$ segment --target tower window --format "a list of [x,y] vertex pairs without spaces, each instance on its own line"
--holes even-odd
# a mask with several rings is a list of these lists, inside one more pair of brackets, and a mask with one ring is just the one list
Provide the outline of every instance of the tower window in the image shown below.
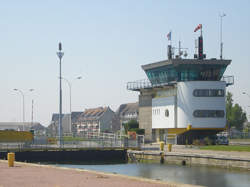
[[193,92],[193,96],[198,97],[224,97],[225,95],[225,93],[223,89],[195,89]]
[[193,116],[199,118],[222,118],[226,115],[225,114],[224,110],[196,110],[193,112]]

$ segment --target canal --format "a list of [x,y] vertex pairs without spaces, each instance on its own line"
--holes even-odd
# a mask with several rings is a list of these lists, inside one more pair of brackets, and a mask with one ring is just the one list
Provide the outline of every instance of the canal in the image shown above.
[[57,164],[56,166],[62,167],[75,168],[105,172],[121,174],[131,176],[141,177],[165,181],[172,181],[180,183],[202,185],[212,187],[250,187],[250,172],[244,171],[220,169],[221,168],[201,167],[192,166],[192,167],[187,166],[169,165],[165,164],[149,163],[138,163],[140,164],[132,163],[128,163],[126,164],[112,164],[106,165],[102,164],[96,165],[89,165],[79,164],[75,165],[71,164]]

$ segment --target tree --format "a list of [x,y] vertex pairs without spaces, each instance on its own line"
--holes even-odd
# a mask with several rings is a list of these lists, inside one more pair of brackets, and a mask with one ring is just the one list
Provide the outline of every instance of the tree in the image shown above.
[[229,128],[234,127],[238,130],[242,130],[243,128],[244,123],[247,119],[246,117],[246,113],[245,113],[240,105],[236,103],[237,104],[233,105],[232,93],[228,92],[226,98],[226,112],[227,124]]
[[144,129],[139,129],[139,123],[135,120],[131,120],[127,123],[123,124],[125,131],[126,135],[128,131],[132,131],[137,133],[138,134],[143,134],[145,133]]

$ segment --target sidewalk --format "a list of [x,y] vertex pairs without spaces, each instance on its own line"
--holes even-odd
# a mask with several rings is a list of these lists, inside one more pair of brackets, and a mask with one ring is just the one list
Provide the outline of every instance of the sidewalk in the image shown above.
[[[191,154],[204,155],[208,155],[221,157],[234,158],[246,159],[249,160],[250,158],[250,152],[246,152],[228,151],[222,151],[206,150],[202,150],[194,146],[177,145],[173,145],[172,148],[172,153],[185,154]],[[159,144],[155,144],[157,143],[150,145],[151,144],[146,144],[145,147],[151,148],[159,151]],[[167,146],[166,144],[164,147],[165,154],[166,153],[168,153]],[[150,152],[149,149],[148,152]]]
[[8,167],[7,161],[0,160],[0,187],[98,187],[96,186],[105,187],[168,187],[191,187],[194,185],[183,184],[179,184],[171,182],[165,182],[147,179],[134,177],[130,177],[122,175],[116,174],[111,174],[99,172],[76,169],[61,168],[57,167],[34,164],[15,162],[15,167]]

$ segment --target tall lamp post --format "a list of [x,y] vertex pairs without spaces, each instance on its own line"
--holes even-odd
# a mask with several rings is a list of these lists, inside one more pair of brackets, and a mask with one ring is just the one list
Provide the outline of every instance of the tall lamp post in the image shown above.
[[[64,80],[67,82],[67,83],[69,87],[69,91],[70,103],[70,118],[69,122],[70,128],[70,132],[72,132],[72,118],[71,120],[72,115],[71,117],[72,111],[72,99],[71,95],[72,91],[72,82],[71,82],[67,79],[63,77],[60,78]],[[83,79],[81,78],[83,77],[80,76],[76,77],[76,79]]]
[[22,102],[23,110],[22,108],[23,112],[23,126],[22,130],[24,131],[25,115],[25,100],[23,91],[19,90],[21,89],[16,89],[16,88],[12,90],[19,92],[21,94],[22,98]]
[[219,15],[220,17],[220,59],[224,58],[222,57],[223,49],[222,34],[222,20],[224,19],[221,19],[227,15],[224,13]]
[[62,45],[63,44],[59,43],[59,52],[57,52],[57,55],[59,59],[59,120],[58,129],[59,143],[59,147],[61,147],[61,135],[62,119],[62,94],[61,79],[62,79],[61,74],[61,60],[64,54],[62,51]]
[[[12,90],[19,92],[21,94],[23,103],[22,102],[23,108],[23,125],[22,130],[24,131],[25,116],[25,98],[24,94],[22,90],[18,89],[16,89],[16,88]],[[34,89],[29,89],[29,91],[34,91]]]
[[[31,128],[33,125],[33,109],[34,103],[34,99],[32,99],[31,110]],[[30,92],[34,91],[34,89],[29,89]]]

